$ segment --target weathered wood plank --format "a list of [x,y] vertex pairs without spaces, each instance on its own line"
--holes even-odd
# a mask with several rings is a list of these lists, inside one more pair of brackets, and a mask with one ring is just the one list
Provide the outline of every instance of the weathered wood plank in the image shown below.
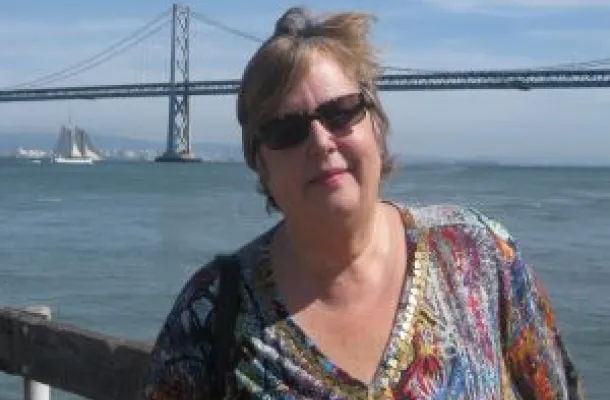
[[139,380],[148,360],[152,344],[123,339],[76,327],[72,325],[46,320],[42,317],[18,309],[0,308],[0,371],[15,375],[21,375],[66,391],[95,400],[132,400],[136,398]]

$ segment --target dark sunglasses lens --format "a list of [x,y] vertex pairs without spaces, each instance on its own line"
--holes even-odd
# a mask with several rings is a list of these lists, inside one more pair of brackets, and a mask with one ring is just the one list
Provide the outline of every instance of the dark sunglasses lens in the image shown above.
[[325,120],[326,126],[332,131],[336,134],[341,133],[341,131],[347,128],[360,122],[363,118],[365,114],[363,107],[358,106],[358,107],[348,110],[337,111],[334,115],[329,115]]
[[300,115],[291,115],[280,119],[276,119],[268,122],[261,127],[261,133],[260,138],[261,142],[271,149],[276,150],[289,148],[297,145],[306,139],[309,133],[309,127],[310,123],[307,117]]
[[365,106],[359,93],[339,98],[322,106],[318,111],[324,123],[329,130],[336,134],[348,127],[359,123],[365,115]]

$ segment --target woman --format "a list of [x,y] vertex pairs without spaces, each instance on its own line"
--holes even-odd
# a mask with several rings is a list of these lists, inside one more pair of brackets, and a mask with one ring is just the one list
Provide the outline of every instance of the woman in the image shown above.
[[[367,39],[370,17],[360,13],[343,13],[315,19],[298,7],[282,15],[271,38],[262,45],[246,67],[238,100],[238,119],[242,129],[245,160],[258,175],[270,207],[280,211],[284,219],[276,226],[236,252],[234,259],[215,260],[197,273],[185,286],[157,339],[143,392],[146,399],[262,398],[397,399],[570,399],[579,397],[578,380],[553,321],[547,297],[530,270],[521,260],[513,238],[498,224],[475,211],[451,206],[433,206],[420,209],[405,208],[380,199],[380,187],[392,164],[385,145],[389,126],[374,84],[378,66]],[[220,278],[234,265],[238,279]],[[231,300],[240,301],[237,316],[229,311]],[[235,283],[238,296],[227,295],[231,281]]]

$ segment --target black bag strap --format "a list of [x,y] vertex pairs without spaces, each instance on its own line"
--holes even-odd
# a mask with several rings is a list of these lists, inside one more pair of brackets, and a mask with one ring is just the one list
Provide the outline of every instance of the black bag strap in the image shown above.
[[239,305],[240,262],[235,255],[219,255],[215,258],[220,272],[219,277],[219,288],[214,307],[214,320],[212,326],[212,348],[211,352],[214,371],[212,371],[211,388],[212,399],[222,399],[226,394],[227,386],[230,382],[236,354],[235,347],[235,329]]

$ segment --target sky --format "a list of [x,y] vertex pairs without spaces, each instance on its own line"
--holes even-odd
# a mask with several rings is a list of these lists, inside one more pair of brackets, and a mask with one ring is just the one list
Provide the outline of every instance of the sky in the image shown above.
[[[610,69],[610,0],[368,0],[302,1],[298,3],[276,0],[239,1],[233,0],[214,1],[194,0],[186,4],[197,14],[259,38],[267,38],[276,20],[290,5],[306,5],[315,12],[361,10],[377,16],[371,39],[378,50],[380,63],[385,66],[430,70],[472,70],[541,67],[596,60],[606,60],[601,64]],[[412,92],[383,92],[382,99],[392,123],[390,141],[391,151],[409,157],[511,161],[530,163],[610,164],[610,88],[600,89],[416,91]],[[69,0],[0,0],[0,88],[7,88],[41,79],[78,65],[129,37],[171,8],[171,3],[154,0],[88,2]],[[0,103],[0,133],[57,133],[61,124],[68,122],[78,123],[93,135],[110,134],[164,142],[167,129],[168,98],[142,98],[37,102]],[[50,82],[49,87],[153,82],[169,80],[170,30],[167,23],[138,44],[103,63],[66,79]],[[238,79],[258,43],[192,19],[190,23],[190,80]],[[221,96],[195,96],[191,98],[191,133],[193,142],[241,143],[235,115],[235,95]]]

